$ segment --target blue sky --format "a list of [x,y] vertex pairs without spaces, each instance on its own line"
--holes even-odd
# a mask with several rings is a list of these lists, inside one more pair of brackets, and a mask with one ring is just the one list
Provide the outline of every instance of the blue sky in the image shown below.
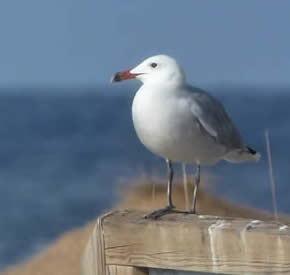
[[129,68],[151,55],[163,53],[175,56],[183,66],[192,83],[201,83],[290,84],[290,1],[275,0],[245,0],[241,1],[225,0],[214,1],[206,0],[177,1],[153,0],[139,1],[91,0],[0,0],[0,85],[93,85],[107,82],[112,73],[121,69]]

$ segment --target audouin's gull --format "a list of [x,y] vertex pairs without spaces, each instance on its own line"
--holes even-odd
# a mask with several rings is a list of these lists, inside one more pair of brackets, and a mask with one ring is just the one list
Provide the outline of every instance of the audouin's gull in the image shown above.
[[147,215],[148,218],[157,218],[168,213],[177,212],[172,202],[172,187],[173,171],[172,162],[178,162],[196,164],[197,166],[194,183],[192,207],[189,213],[196,213],[196,202],[197,192],[200,180],[200,164],[213,164],[221,160],[232,162],[257,161],[261,155],[251,148],[245,145],[238,131],[221,103],[208,93],[198,88],[188,85],[183,70],[173,58],[165,55],[159,55],[148,58],[134,68],[116,73],[112,78],[112,82],[118,82],[123,80],[136,78],[143,83],[135,95],[132,107],[132,113],[134,126],[140,140],[149,150],[165,159],[168,167],[168,203],[166,207],[155,211]]

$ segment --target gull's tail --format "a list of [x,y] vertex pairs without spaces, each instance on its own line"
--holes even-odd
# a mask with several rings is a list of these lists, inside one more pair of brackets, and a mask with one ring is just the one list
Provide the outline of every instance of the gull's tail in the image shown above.
[[261,157],[260,153],[257,152],[253,149],[247,146],[248,147],[246,147],[242,149],[237,149],[230,152],[224,157],[224,159],[230,162],[236,163],[250,161],[259,161],[260,157]]

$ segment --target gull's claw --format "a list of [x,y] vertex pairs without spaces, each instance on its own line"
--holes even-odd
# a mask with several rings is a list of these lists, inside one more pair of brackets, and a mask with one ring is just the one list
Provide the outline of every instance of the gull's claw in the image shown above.
[[186,214],[187,212],[174,209],[176,208],[170,207],[164,207],[166,208],[159,209],[152,212],[144,216],[145,219],[153,219],[155,220],[165,215],[175,213],[179,213]]

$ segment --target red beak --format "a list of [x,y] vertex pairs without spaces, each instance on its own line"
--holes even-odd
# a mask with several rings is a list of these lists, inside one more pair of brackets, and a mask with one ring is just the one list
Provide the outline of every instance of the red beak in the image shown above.
[[112,84],[114,82],[119,82],[125,80],[136,78],[136,76],[141,75],[139,74],[134,74],[130,73],[130,71],[132,69],[126,70],[125,71],[117,72],[111,79]]

